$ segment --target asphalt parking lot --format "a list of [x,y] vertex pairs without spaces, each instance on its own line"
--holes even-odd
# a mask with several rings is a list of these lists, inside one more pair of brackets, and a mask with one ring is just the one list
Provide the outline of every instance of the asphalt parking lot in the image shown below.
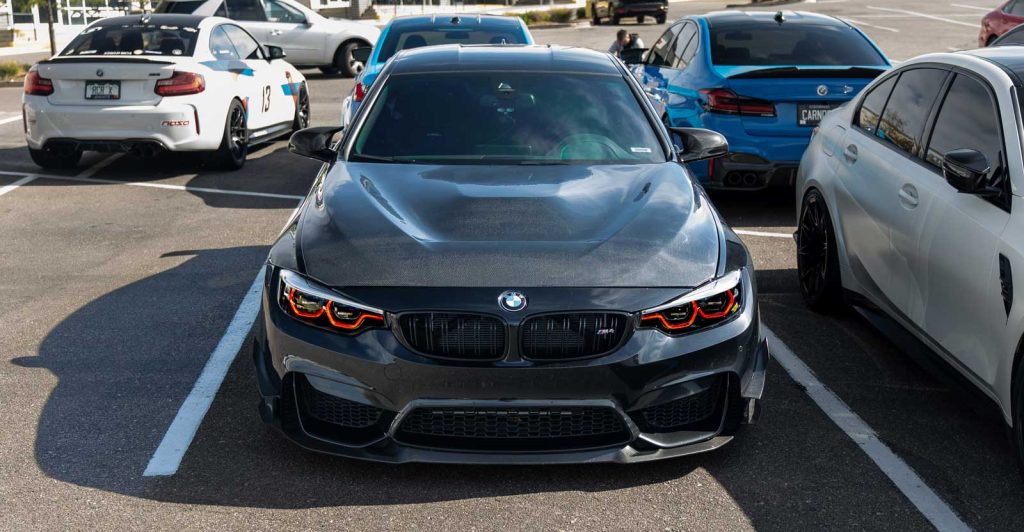
[[[884,337],[857,314],[826,318],[806,310],[797,289],[792,192],[713,195],[716,205],[751,248],[757,266],[763,319],[780,341],[834,393],[921,482],[903,491],[890,478],[892,463],[878,463],[861,449],[870,436],[841,429],[814,400],[821,390],[793,380],[777,361],[770,365],[763,418],[726,447],[708,454],[634,466],[484,467],[420,465],[386,466],[306,453],[263,426],[257,414],[249,341],[229,328],[257,276],[270,244],[312,182],[318,164],[287,153],[285,141],[258,148],[240,173],[211,172],[192,156],[164,156],[155,160],[89,155],[74,172],[43,172],[30,161],[23,139],[18,88],[1,88],[0,93],[0,390],[0,528],[15,530],[50,528],[222,528],[658,529],[916,529],[969,527],[984,530],[1024,529],[1024,486],[994,408],[951,383]],[[862,27],[893,60],[975,46],[980,19],[996,2],[977,0],[823,0],[798,7],[844,17]],[[212,354],[226,353],[232,363],[175,475],[142,475]],[[352,81],[325,78],[309,71],[313,125],[334,125]],[[583,26],[535,31],[539,42],[607,48],[616,28]],[[721,8],[726,2],[672,2],[669,18]],[[665,26],[623,24],[652,45]],[[929,492],[941,507],[922,510],[920,496]]]

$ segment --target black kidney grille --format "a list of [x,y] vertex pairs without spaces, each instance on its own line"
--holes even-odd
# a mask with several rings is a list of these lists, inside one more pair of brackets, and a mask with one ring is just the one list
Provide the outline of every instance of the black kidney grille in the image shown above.
[[521,327],[521,349],[523,358],[544,360],[582,358],[600,355],[615,349],[620,343],[627,332],[629,325],[628,317],[622,314],[604,313],[575,313],[571,314],[545,315],[529,318]]
[[398,321],[403,335],[410,347],[423,354],[438,357],[471,360],[493,360],[501,358],[505,350],[505,327],[503,322],[495,317],[483,315],[448,313],[415,313],[400,316]]
[[644,429],[649,431],[660,432],[685,429],[689,426],[707,419],[715,413],[720,395],[721,379],[716,379],[715,383],[704,391],[676,400],[646,408],[640,411],[643,421]]
[[367,428],[377,423],[383,413],[380,409],[333,396],[316,390],[305,378],[300,378],[295,380],[298,387],[300,402],[305,413],[309,416],[323,422],[350,428]]
[[630,434],[621,416],[609,407],[573,406],[569,407],[512,407],[490,408],[454,407],[421,407],[410,412],[402,421],[396,437],[405,442],[442,448],[530,450],[545,449],[582,448],[626,442]]

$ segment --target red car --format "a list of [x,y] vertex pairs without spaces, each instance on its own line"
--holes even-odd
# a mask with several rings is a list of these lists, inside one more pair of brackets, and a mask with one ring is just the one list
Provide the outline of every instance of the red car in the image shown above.
[[978,44],[982,47],[990,45],[994,40],[1009,30],[1024,22],[1024,0],[1010,0],[1003,3],[1000,7],[986,15],[982,21],[982,27],[979,37]]

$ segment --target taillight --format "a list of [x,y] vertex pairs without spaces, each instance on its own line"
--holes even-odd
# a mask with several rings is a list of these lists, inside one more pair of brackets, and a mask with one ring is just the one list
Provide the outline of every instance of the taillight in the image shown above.
[[190,72],[174,72],[170,78],[158,80],[155,87],[155,93],[161,96],[175,96],[196,94],[205,91],[205,80],[202,75]]
[[363,83],[355,83],[355,93],[354,99],[356,102],[360,102],[364,99],[366,92],[366,88]]
[[705,89],[700,91],[707,100],[705,107],[707,111],[731,114],[771,117],[776,116],[775,105],[771,102],[738,95],[730,89]]
[[54,91],[53,83],[50,79],[42,77],[37,71],[33,70],[28,73],[24,79],[23,85],[25,94],[34,95],[40,95],[44,96],[51,95]]

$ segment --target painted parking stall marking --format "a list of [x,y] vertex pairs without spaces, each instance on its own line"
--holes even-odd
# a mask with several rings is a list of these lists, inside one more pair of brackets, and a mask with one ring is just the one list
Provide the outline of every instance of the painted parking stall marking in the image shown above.
[[814,402],[846,435],[850,437],[938,531],[966,531],[970,529],[948,505],[922,480],[918,474],[878,438],[877,434],[833,392],[819,380],[810,368],[789,349],[768,327],[764,327],[772,355],[792,379],[803,387],[806,393]]
[[978,28],[978,24],[954,20],[949,18],[901,9],[870,6],[865,6],[869,9],[893,13],[897,13],[944,22],[957,25],[965,26],[973,28]]

